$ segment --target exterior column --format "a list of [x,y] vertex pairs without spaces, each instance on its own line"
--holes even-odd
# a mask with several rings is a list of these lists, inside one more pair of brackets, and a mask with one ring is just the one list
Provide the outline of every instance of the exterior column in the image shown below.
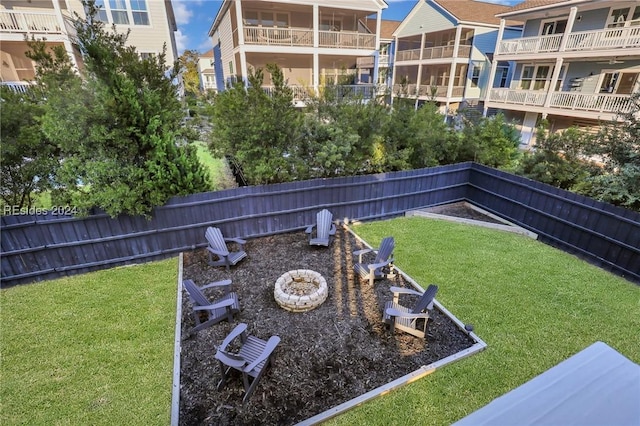
[[568,18],[566,27],[560,43],[559,50],[561,52],[565,51],[569,36],[572,31],[575,21],[577,14],[577,7],[572,7]]
[[248,70],[246,58],[246,53],[244,49],[245,40],[244,39],[244,35],[243,16],[242,9],[241,0],[235,0],[236,14],[236,21],[238,36],[240,63],[240,69],[241,77],[245,85],[248,86]]
[[[544,108],[549,109],[552,100],[553,94],[556,89],[558,79],[560,75],[563,63],[563,57],[561,55],[556,58],[556,62],[546,95],[545,99]],[[563,52],[566,49],[566,45],[574,24],[577,13],[577,7],[571,7],[566,27],[561,40],[559,48],[559,52]],[[546,118],[547,112],[543,112],[543,118]]]
[[319,56],[318,52],[319,44],[319,27],[320,23],[319,14],[319,6],[317,3],[313,5],[313,45],[314,49],[313,58],[313,89],[317,95],[319,95],[320,81]]
[[374,55],[374,67],[373,69],[372,84],[377,85],[379,70],[379,64],[380,42],[380,37],[381,19],[382,17],[380,9],[376,15],[376,23],[377,21],[376,30],[376,34],[375,47],[376,49]]
[[458,24],[456,31],[454,47],[452,61],[450,68],[450,72],[449,85],[448,83],[446,98],[447,96],[447,112],[449,105],[450,99],[452,96],[453,86],[455,78],[454,78],[456,74],[457,56],[458,55],[460,38],[462,30],[462,26]]
[[491,63],[490,73],[488,80],[488,90],[485,99],[483,110],[483,116],[486,117],[488,112],[488,108],[486,105],[486,98],[490,98],[494,83],[496,73],[497,69],[499,50],[500,43],[503,38],[505,25],[506,23],[505,19],[500,19],[500,24],[498,33],[497,37],[496,46]]
[[394,93],[394,88],[396,80],[396,76],[397,72],[396,68],[396,64],[398,45],[398,39],[399,38],[395,37],[393,43],[392,41],[393,51],[389,55],[390,62],[393,55],[393,59],[392,64],[390,64],[392,72],[391,78],[390,97],[390,105],[393,105]]
[[423,64],[421,62],[418,66],[417,76],[416,81],[416,94],[415,92],[416,98],[414,107],[417,110],[421,83],[422,71]]

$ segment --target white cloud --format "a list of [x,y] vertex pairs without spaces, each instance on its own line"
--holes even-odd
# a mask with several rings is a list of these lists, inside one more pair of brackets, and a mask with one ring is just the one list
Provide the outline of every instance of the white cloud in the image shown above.
[[187,2],[177,1],[173,1],[173,6],[174,14],[178,25],[184,25],[188,24],[190,20],[194,13],[187,7]]
[[175,33],[176,47],[179,54],[183,53],[186,48],[187,50],[189,40],[188,36],[182,33],[182,32],[179,28]]

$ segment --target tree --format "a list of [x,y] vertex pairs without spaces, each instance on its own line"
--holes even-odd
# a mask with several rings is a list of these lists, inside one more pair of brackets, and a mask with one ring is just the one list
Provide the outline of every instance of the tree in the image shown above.
[[198,69],[199,55],[197,51],[189,50],[185,50],[179,58],[179,62],[183,70],[182,77],[185,89],[185,96],[190,97],[194,97],[200,93],[200,85]]
[[169,197],[209,190],[208,176],[196,156],[195,149],[180,142],[183,136],[181,128],[182,109],[172,82],[178,69],[166,76],[165,53],[141,60],[134,47],[126,46],[128,34],[118,34],[113,28],[111,32],[104,30],[104,24],[96,19],[97,8],[92,0],[85,4],[87,18],[76,20],[77,41],[84,60],[84,83],[67,92],[49,90],[42,120],[42,129],[45,136],[60,146],[63,160],[56,177],[60,201],[68,202],[85,211],[93,207],[99,207],[114,217],[123,213],[134,215],[149,215],[154,206],[163,205]]
[[264,184],[290,181],[299,167],[294,164],[296,160],[292,155],[297,149],[302,117],[301,113],[294,108],[293,101],[293,93],[284,80],[284,75],[276,64],[268,64],[266,68],[270,74],[273,87],[271,93],[267,94],[263,88],[264,73],[260,68],[249,73],[248,80],[249,85],[246,89],[241,81],[215,96],[211,112],[212,127],[210,149],[215,156],[233,155],[242,165],[245,176],[250,184]]
[[520,137],[514,127],[506,122],[502,113],[492,117],[483,117],[475,110],[459,111],[458,117],[462,123],[462,129],[459,149],[456,156],[457,161],[474,161],[492,167],[509,167],[517,157]]

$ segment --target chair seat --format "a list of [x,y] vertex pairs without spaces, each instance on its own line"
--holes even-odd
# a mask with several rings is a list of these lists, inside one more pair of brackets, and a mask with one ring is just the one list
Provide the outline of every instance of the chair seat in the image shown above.
[[[264,352],[267,342],[254,336],[250,335],[239,351],[239,355],[243,357],[249,365],[253,362]],[[252,377],[256,377],[261,371],[264,367],[267,360],[267,358],[256,365],[251,371],[245,372]]]
[[236,264],[247,256],[247,253],[244,251],[241,251],[237,252],[230,252],[229,255],[229,260],[230,264],[234,265]]

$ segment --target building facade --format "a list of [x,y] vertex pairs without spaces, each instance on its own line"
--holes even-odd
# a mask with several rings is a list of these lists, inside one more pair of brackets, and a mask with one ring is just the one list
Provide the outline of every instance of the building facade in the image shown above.
[[214,65],[214,55],[213,48],[207,52],[203,54],[199,55],[198,62],[198,72],[200,84],[200,89],[202,92],[211,91],[217,91],[216,79]]
[[[50,45],[63,45],[75,67],[80,67],[82,62],[79,52],[73,44],[75,33],[73,22],[75,15],[84,16],[84,9],[80,0],[3,0],[0,6],[0,53],[2,64],[0,77],[3,84],[10,85],[17,88],[24,87],[35,79],[35,64],[25,56],[24,52],[29,50],[24,37],[41,39]],[[142,56],[161,53],[166,44],[166,64],[172,64],[178,58],[175,38],[176,24],[170,0],[155,1],[145,0],[97,0],[95,4],[101,7],[98,18],[105,22],[109,27],[114,23],[117,30],[124,32],[130,30],[128,44],[133,45]]]
[[[301,103],[310,92],[318,93],[322,87],[333,84],[357,86],[356,75],[357,57],[376,56],[379,49],[381,12],[388,6],[383,0],[274,0],[267,1],[226,0],[222,5],[209,31],[214,47],[214,66],[216,73],[218,89],[223,90],[225,85],[236,78],[245,78],[251,69],[265,68],[268,63],[275,63],[282,69],[285,79],[293,90],[295,99]],[[378,24],[374,32],[365,23],[367,19],[375,19]],[[267,91],[271,85],[270,75],[265,71],[264,87]],[[363,89],[373,87],[368,85],[361,85]],[[377,81],[377,74],[372,79]]]
[[[356,64],[358,80],[359,82],[375,84],[379,88],[383,90],[391,85],[392,72],[393,68],[393,55],[394,43],[393,34],[402,21],[386,20],[382,20],[380,24],[380,47],[376,55],[358,58]],[[372,32],[376,32],[377,21],[370,19],[366,19],[365,24]],[[378,78],[374,81],[374,75]]]
[[[547,119],[552,131],[565,129],[571,126],[595,129],[601,121],[615,121],[620,119],[620,113],[629,112],[631,105],[630,96],[640,90],[640,1],[584,0],[528,0],[498,15],[501,20],[499,37],[495,57],[499,61],[511,61],[516,63],[514,76],[508,87],[493,86],[488,94],[484,108],[500,109],[520,126],[523,144],[530,145],[535,142],[535,128],[541,119]],[[515,39],[504,36],[505,22],[513,19],[524,22],[522,37]],[[491,74],[497,74],[498,70],[492,67]]]
[[[394,33],[396,47],[393,74],[392,97],[408,97],[416,100],[416,105],[428,100],[437,102],[443,113],[454,112],[463,102],[469,105],[476,105],[484,100],[489,83],[492,61],[499,30],[502,29],[502,36],[506,39],[519,37],[521,33],[520,23],[511,21],[501,27],[496,14],[508,10],[506,6],[471,0],[419,0]],[[508,86],[511,69],[507,61],[498,65],[493,77],[499,86]]]

